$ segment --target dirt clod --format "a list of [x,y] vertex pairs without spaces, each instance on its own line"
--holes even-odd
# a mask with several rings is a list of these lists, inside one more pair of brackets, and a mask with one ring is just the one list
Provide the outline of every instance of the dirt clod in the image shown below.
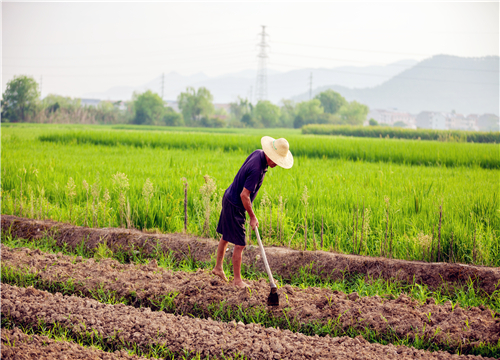
[[[445,352],[429,352],[401,346],[396,348],[390,345],[371,344],[355,338],[310,337],[300,334],[292,334],[274,329],[267,329],[254,323],[251,327],[244,326],[236,337],[234,325],[157,312],[145,312],[130,306],[102,304],[96,301],[69,296],[57,297],[47,292],[35,290],[29,293],[25,289],[3,284],[1,296],[2,302],[2,315],[17,323],[27,323],[36,324],[42,319],[48,326],[57,322],[77,333],[92,329],[105,339],[116,339],[145,348],[153,344],[164,344],[169,350],[178,354],[184,350],[192,351],[207,356],[235,355],[242,352],[251,359],[265,359],[269,358],[288,359],[322,358],[327,359],[339,358],[348,359],[414,359],[411,355],[416,351],[424,355],[426,359],[481,359],[476,356],[452,355]],[[390,352],[394,349],[408,355],[398,356],[396,352]]]
[[[265,307],[270,286],[264,280],[248,281],[250,289],[237,289],[205,271],[189,273],[129,264],[120,264],[117,260],[108,259],[97,262],[92,259],[74,262],[75,257],[62,255],[54,262],[50,254],[28,249],[11,249],[2,245],[1,250],[2,266],[36,273],[39,280],[49,283],[65,282],[72,279],[76,291],[90,298],[98,290],[111,291],[119,297],[144,307],[140,311],[160,310],[158,305],[166,294],[178,294],[173,298],[174,308],[162,308],[177,314],[193,314],[206,317],[210,316],[209,305],[224,303],[224,307],[241,308],[248,311]],[[336,321],[338,328],[346,330],[350,328],[362,330],[368,328],[382,334],[395,332],[400,338],[422,336],[437,344],[462,345],[467,349],[468,344],[479,341],[495,344],[500,340],[500,325],[488,309],[452,307],[449,303],[437,305],[433,302],[422,304],[403,294],[394,300],[383,299],[378,296],[370,297],[361,297],[356,293],[347,294],[322,288],[311,288],[303,289],[287,286],[279,289],[281,300],[280,308],[266,308],[272,315],[285,321],[285,309],[287,319],[294,319],[302,323],[317,322],[325,324],[332,320]],[[24,291],[29,295],[37,294],[38,290],[29,288]],[[231,325],[238,328],[245,324],[232,321]]]
[[[146,360],[146,358],[134,355],[130,355],[125,351],[112,353],[89,347],[84,347],[74,343],[65,341],[55,341],[45,336],[35,335],[28,335],[22,332],[18,327],[10,330],[1,328],[1,340],[2,348],[1,355],[3,360],[29,360],[33,359],[48,360],[67,360],[71,359],[106,360]],[[153,357],[148,359],[155,360]]]

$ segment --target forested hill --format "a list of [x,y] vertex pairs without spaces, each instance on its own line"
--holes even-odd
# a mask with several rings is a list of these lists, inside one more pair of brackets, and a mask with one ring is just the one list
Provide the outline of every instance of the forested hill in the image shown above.
[[[467,58],[445,55],[438,55],[420,62],[411,68],[404,71],[382,84],[372,88],[353,89],[335,85],[322,87],[315,89],[314,94],[329,88],[339,92],[349,101],[356,100],[365,104],[372,108],[395,108],[413,113],[417,113],[421,111],[454,111],[465,114],[474,113],[491,113],[499,115],[499,56],[491,56],[480,58]],[[295,100],[304,100],[309,98],[309,94],[305,93],[296,97]]]

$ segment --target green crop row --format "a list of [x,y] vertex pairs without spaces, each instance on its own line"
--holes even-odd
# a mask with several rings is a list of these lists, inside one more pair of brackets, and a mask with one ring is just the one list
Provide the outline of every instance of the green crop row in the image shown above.
[[[339,252],[428,261],[453,261],[500,266],[499,171],[470,167],[433,167],[303,157],[296,157],[294,167],[288,171],[278,168],[269,170],[254,205],[265,244],[287,246],[297,249],[333,249]],[[2,131],[2,213],[42,219],[49,219],[94,227],[115,226],[156,229],[162,232],[181,232],[184,227],[184,177],[188,186],[187,207],[188,233],[217,237],[216,229],[222,196],[249,152],[187,148],[183,150],[157,147],[109,146],[86,144],[38,141],[22,129],[9,128]],[[204,177],[208,173],[216,187],[208,193]]]
[[[293,155],[314,158],[327,159],[337,158],[347,160],[375,162],[386,162],[398,164],[453,167],[458,166],[475,166],[491,169],[500,169],[500,156],[498,146],[493,144],[446,143],[422,141],[374,139],[363,138],[327,137],[291,135],[286,137],[290,144],[290,149]],[[260,136],[251,135],[210,133],[208,137],[206,133],[127,131],[68,131],[45,134],[40,136],[40,141],[67,144],[86,144],[112,146],[125,146],[191,150],[208,150],[228,152],[241,151],[249,153],[256,149],[261,147]]]
[[485,143],[500,143],[500,132],[486,132],[472,131],[450,130],[416,129],[408,129],[396,127],[370,126],[369,127],[363,126],[332,125],[320,124],[311,124],[302,127],[302,134],[329,135],[336,135],[360,137],[381,138],[409,139],[418,140],[434,140],[446,142],[462,142]]

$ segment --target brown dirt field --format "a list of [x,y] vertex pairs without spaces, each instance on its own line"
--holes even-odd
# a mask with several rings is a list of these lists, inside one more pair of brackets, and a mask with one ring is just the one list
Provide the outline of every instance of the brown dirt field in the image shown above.
[[[265,305],[270,287],[265,280],[249,281],[250,290],[238,289],[205,271],[190,273],[178,271],[174,272],[158,267],[155,260],[146,265],[122,264],[112,259],[96,260],[58,254],[52,254],[26,248],[12,249],[2,245],[1,250],[2,267],[27,270],[38,274],[38,278],[48,283],[74,281],[76,290],[89,298],[96,289],[110,290],[138,305],[148,306],[155,310],[162,296],[174,292],[178,294],[174,300],[177,314],[194,314],[206,317],[210,316],[208,305],[222,302],[236,310],[238,306],[248,310]],[[378,296],[361,298],[355,293],[349,294],[318,288],[301,289],[287,285],[279,289],[281,303],[279,308],[267,308],[274,316],[285,320],[284,311],[289,319],[295,319],[302,323],[337,321],[338,328],[346,330],[351,327],[360,330],[368,328],[383,334],[396,333],[400,338],[422,336],[439,345],[462,346],[464,351],[480,341],[496,344],[500,338],[500,313],[493,318],[491,310],[484,308],[463,309],[457,305],[453,310],[450,301],[444,305],[436,305],[432,300],[423,305],[403,295],[394,300],[383,299]]]
[[[55,341],[45,336],[33,335],[28,335],[24,333],[18,328],[9,330],[2,328],[1,331],[2,359],[7,360],[30,360],[34,359],[45,360],[67,360],[71,359],[106,360],[128,359],[133,360],[146,360],[146,358],[133,355],[129,355],[126,351],[110,353],[100,350],[81,346],[75,343],[64,341]],[[151,357],[150,360],[155,360]]]
[[[500,268],[467,265],[463,264],[431,263],[332,253],[321,251],[300,251],[279,247],[266,247],[266,254],[272,271],[288,279],[303,267],[310,266],[310,272],[326,279],[342,279],[347,274],[363,274],[371,277],[420,283],[428,285],[432,290],[442,286],[451,286],[464,284],[471,279],[483,290],[490,294],[500,288]],[[127,251],[140,249],[146,253],[153,253],[159,246],[165,251],[173,251],[174,256],[180,259],[188,257],[192,257],[199,261],[208,261],[215,253],[218,241],[181,234],[152,234],[130,229],[113,228],[93,229],[45,220],[44,221],[21,218],[9,215],[2,215],[1,220],[2,232],[10,233],[16,237],[27,239],[35,239],[48,235],[56,239],[59,245],[65,243],[71,247],[76,247],[85,239],[86,247],[92,249],[104,241],[114,251],[118,250]],[[248,246],[244,251],[243,262],[248,265],[253,265],[260,271],[265,272],[258,247]],[[231,257],[230,251],[225,257]]]
[[2,315],[8,318],[15,323],[37,323],[40,318],[47,324],[59,323],[75,333],[81,333],[91,328],[111,342],[125,341],[143,347],[156,343],[164,345],[173,352],[179,352],[185,349],[207,355],[214,356],[242,354],[252,359],[413,359],[417,358],[434,359],[484,359],[478,356],[451,355],[445,352],[430,352],[402,346],[371,344],[360,337],[355,338],[341,337],[312,337],[272,328],[265,328],[257,324],[225,323],[178,316],[161,312],[153,312],[148,308],[139,309],[124,305],[108,305],[89,299],[53,294],[31,288],[20,288],[3,284],[1,296],[2,300]]

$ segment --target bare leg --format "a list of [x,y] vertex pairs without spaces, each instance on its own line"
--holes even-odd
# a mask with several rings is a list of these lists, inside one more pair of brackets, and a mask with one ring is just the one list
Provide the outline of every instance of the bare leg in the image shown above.
[[235,245],[233,254],[232,258],[234,275],[233,285],[244,288],[245,287],[249,287],[247,286],[249,285],[242,281],[241,274],[242,253],[245,247],[246,246]]
[[218,245],[217,252],[216,265],[212,271],[212,275],[213,274],[218,276],[225,281],[229,281],[228,280],[223,270],[223,262],[225,253],[228,246],[228,242],[222,239],[221,238]]

